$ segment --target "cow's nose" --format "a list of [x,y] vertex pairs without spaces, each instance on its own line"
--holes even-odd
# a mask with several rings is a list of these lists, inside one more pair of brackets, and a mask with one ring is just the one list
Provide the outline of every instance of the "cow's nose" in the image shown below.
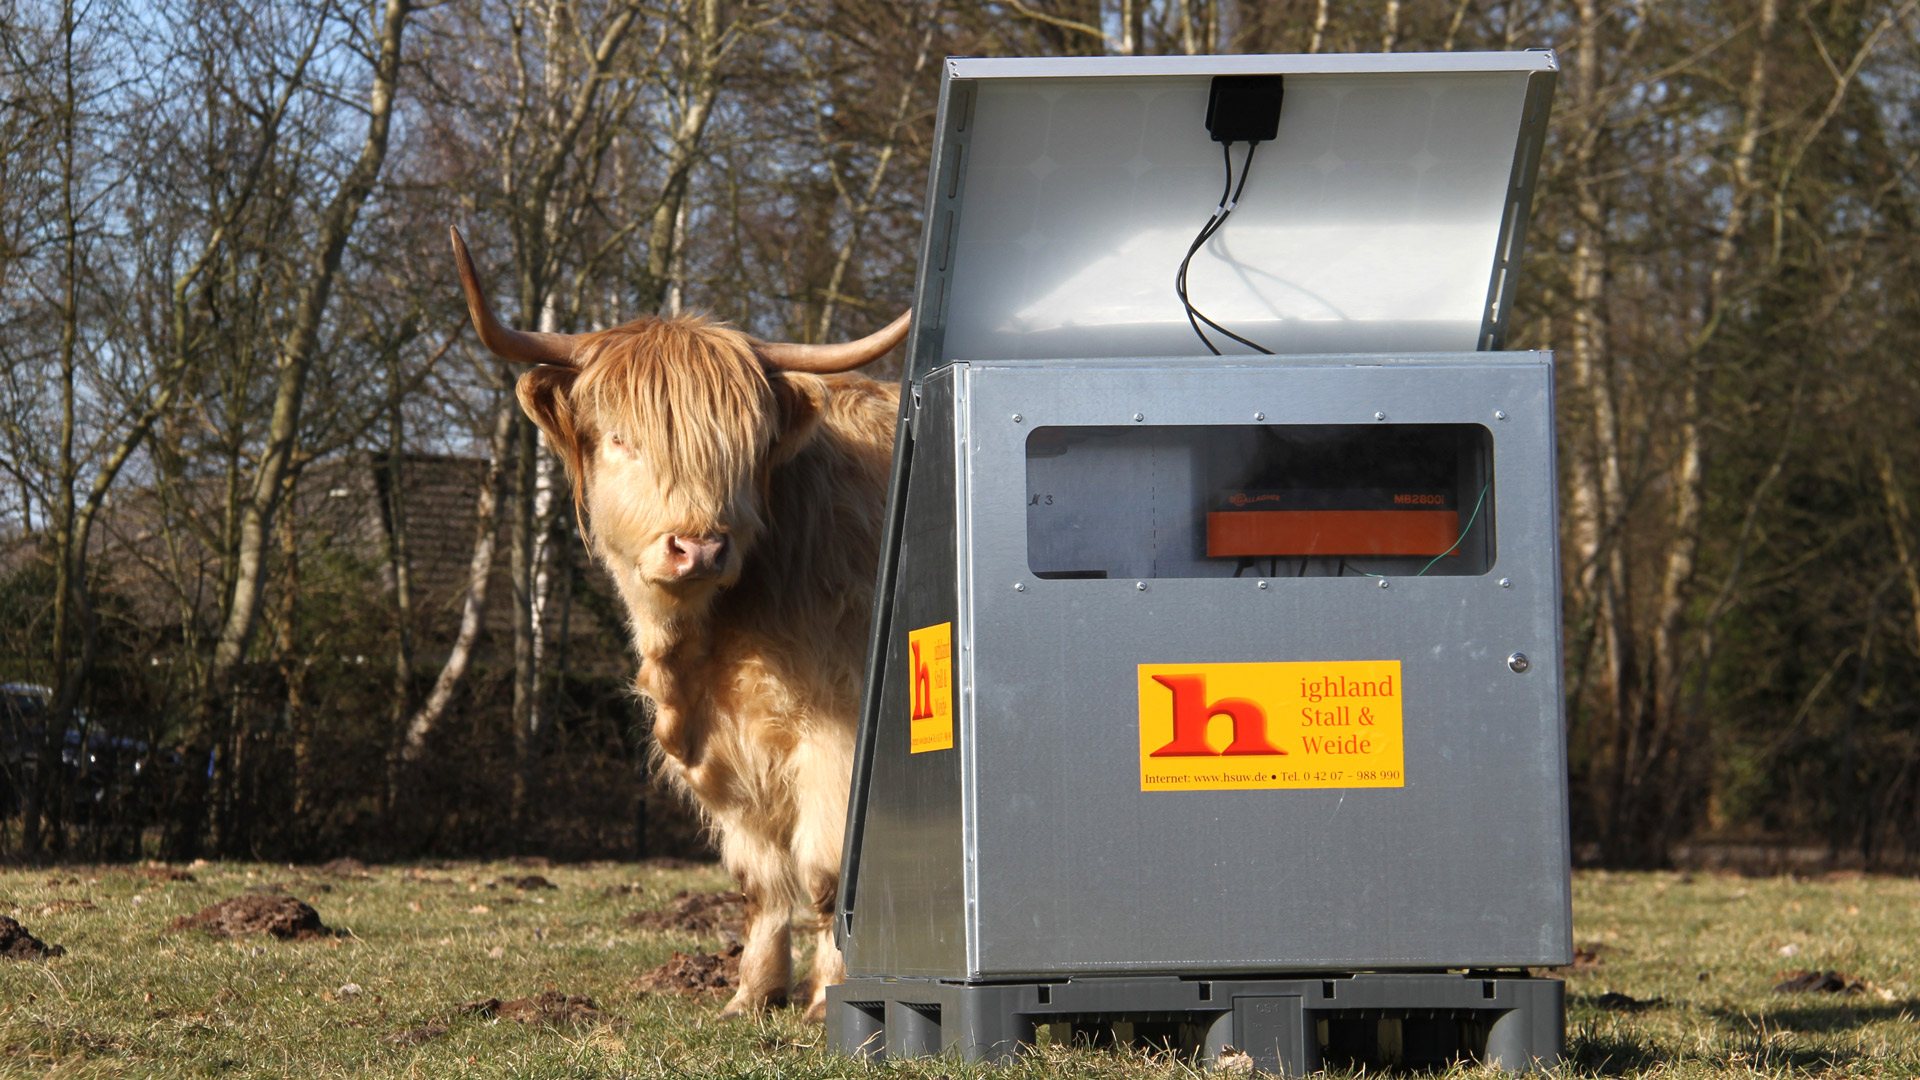
[[718,572],[727,551],[729,540],[725,535],[710,538],[669,534],[665,537],[670,568],[677,577],[704,576]]

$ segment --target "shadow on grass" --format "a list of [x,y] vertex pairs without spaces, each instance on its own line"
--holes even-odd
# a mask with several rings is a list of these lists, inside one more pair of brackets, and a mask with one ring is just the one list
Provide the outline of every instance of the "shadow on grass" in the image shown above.
[[1728,1068],[1736,1068],[1752,1073],[1770,1073],[1791,1072],[1822,1073],[1835,1071],[1861,1060],[1862,1055],[1854,1051],[1794,1045],[1753,1036],[1706,1058],[1715,1064]]
[[1599,1034],[1588,1032],[1569,1033],[1564,1060],[1576,1075],[1617,1076],[1639,1073],[1671,1061],[1671,1056],[1660,1048],[1647,1042],[1614,1034]]
[[1636,999],[1624,994],[1609,991],[1604,993],[1572,993],[1567,996],[1567,1005],[1570,1010],[1585,1007],[1605,1013],[1622,1014],[1635,1014],[1653,1010],[1662,1010],[1670,1007],[1666,998]]
[[1836,998],[1832,1000],[1770,1007],[1761,1012],[1714,1009],[1705,1011],[1725,1023],[1750,1025],[1762,1022],[1765,1026],[1807,1033],[1827,1033],[1851,1031],[1879,1022],[1909,1020],[1920,1015],[1920,1001],[1912,1000],[1868,1003],[1857,999]]

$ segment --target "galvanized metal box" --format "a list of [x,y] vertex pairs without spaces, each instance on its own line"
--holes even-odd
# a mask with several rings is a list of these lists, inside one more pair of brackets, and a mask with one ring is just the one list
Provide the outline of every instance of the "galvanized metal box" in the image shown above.
[[[949,363],[920,381],[911,425],[913,458],[880,699],[843,916],[850,973],[975,979],[1109,971],[1206,973],[1549,965],[1571,960],[1560,668],[1551,359],[1526,352],[1409,357]],[[1052,492],[1034,484],[1030,442],[1047,429],[1278,428],[1343,426],[1384,437],[1402,425],[1469,425],[1490,439],[1491,479],[1482,509],[1494,554],[1479,574],[1365,576],[1387,559],[1355,560],[1346,575],[1295,577],[1292,558],[1229,577],[1156,576],[1144,563],[1103,579],[1037,576],[1029,525]],[[1228,790],[1142,790],[1139,665],[1397,660],[1403,685],[1404,786]],[[912,753],[910,628],[952,624],[953,748]],[[1294,760],[1335,767],[1292,748]]]
[[[1571,962],[1551,354],[1500,351],[1553,77],[1551,54],[1475,54],[1445,57],[1221,57],[1144,61],[950,61],[942,108],[837,924],[851,978],[836,1039],[856,1041],[882,984],[1044,983],[1101,976],[1248,977],[1290,974],[1514,969]],[[1198,289],[1214,314],[1274,351],[1206,356],[1169,288],[1172,269],[1219,182],[1219,151],[1193,130],[1210,75],[1254,71],[1287,76],[1280,134],[1241,202],[1237,241]]]

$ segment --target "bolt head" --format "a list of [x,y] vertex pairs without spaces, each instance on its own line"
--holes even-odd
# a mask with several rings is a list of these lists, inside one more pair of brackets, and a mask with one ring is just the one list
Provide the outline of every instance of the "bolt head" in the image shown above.
[[1386,414],[1382,411],[1376,411],[1373,418],[1377,421],[1384,421],[1386,418]]
[[1253,416],[1254,421],[1264,421],[1267,415],[1263,412],[1256,412]]
[[1258,589],[1263,590],[1267,590],[1269,587],[1269,582],[1262,580],[1257,582]]
[[1022,423],[1024,419],[1023,415],[1019,413],[1014,413],[1010,416],[1013,423]]
[[1136,590],[1141,591],[1146,591],[1148,587],[1146,582],[1142,581],[1136,581]]
[[1019,592],[1024,592],[1026,587],[1025,587],[1024,583],[1016,583],[1012,586],[1014,591]]
[[1512,579],[1503,576],[1498,583],[1501,588],[1510,588],[1512,584]]
[[1378,581],[1378,587],[1381,589],[1386,589],[1390,587],[1390,584],[1388,580],[1383,578]]
[[1132,417],[1135,422],[1143,422],[1145,418],[1144,413],[1140,412],[1135,412]]
[[1507,664],[1511,670],[1518,674],[1525,674],[1530,668],[1530,662],[1524,653],[1514,652],[1507,659]]
[[1495,410],[1495,416],[1497,420],[1504,421],[1508,419],[1508,415],[1506,411],[1502,410]]

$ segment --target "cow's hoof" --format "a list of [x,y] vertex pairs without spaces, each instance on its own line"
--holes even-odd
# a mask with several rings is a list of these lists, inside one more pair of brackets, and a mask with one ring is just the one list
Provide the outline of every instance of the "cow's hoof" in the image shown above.
[[746,1015],[754,1015],[764,1013],[775,1007],[786,1005],[785,997],[746,997],[737,995],[727,1003],[719,1015],[719,1019],[730,1019]]

